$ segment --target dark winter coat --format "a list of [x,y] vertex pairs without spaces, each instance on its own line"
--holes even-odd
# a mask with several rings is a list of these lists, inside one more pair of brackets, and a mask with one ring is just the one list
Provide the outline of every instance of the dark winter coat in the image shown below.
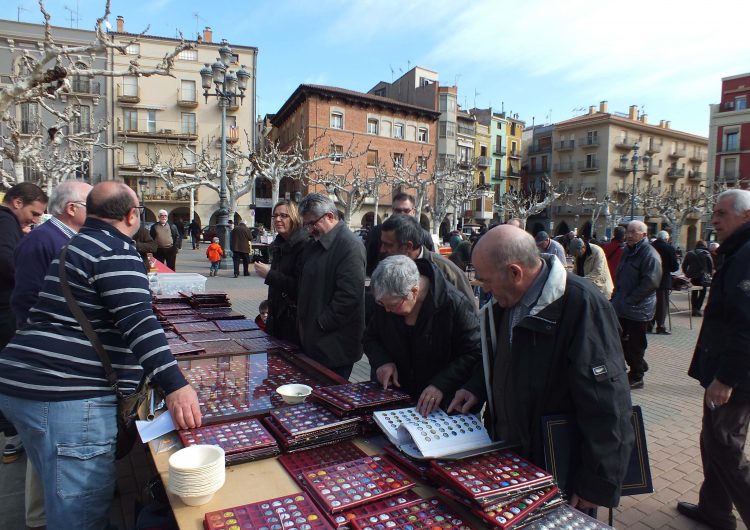
[[711,284],[711,276],[713,272],[713,260],[709,251],[704,247],[697,247],[692,251],[688,252],[683,260],[682,269],[691,281],[692,285],[699,285],[707,287]]
[[298,281],[303,265],[303,252],[310,241],[308,233],[305,229],[300,228],[291,234],[287,241],[279,234],[271,245],[271,267],[264,281],[268,286],[269,314],[266,326],[267,330],[272,336],[299,344],[299,336],[297,326],[297,307]]
[[566,271],[555,257],[544,257],[551,270],[538,300],[528,315],[513,328],[509,388],[503,388],[483,375],[492,372],[495,358],[494,333],[500,330],[505,310],[496,304],[487,304],[479,311],[487,346],[483,351],[483,367],[477,370],[465,388],[481,398],[489,397],[488,404],[493,402],[490,392],[498,392],[501,398],[505,399],[520,438],[522,454],[538,465],[544,466],[542,418],[549,415],[572,415],[581,437],[580,449],[570,463],[571,476],[558,478],[563,488],[601,506],[617,506],[634,439],[630,420],[632,408],[624,358],[619,336],[617,318],[610,304],[591,282]]
[[645,238],[632,247],[626,244],[617,270],[612,300],[612,304],[618,317],[630,320],[644,322],[652,320],[654,316],[656,303],[656,289],[660,286],[662,272],[659,255]]
[[433,385],[443,392],[443,407],[447,408],[456,391],[472,374],[481,357],[479,338],[479,323],[473,303],[448,282],[438,270],[426,260],[421,259],[416,261],[420,274],[430,279],[429,293],[423,303],[415,326],[408,326],[403,316],[388,312],[380,305],[376,306],[374,313],[367,326],[363,341],[364,351],[374,372],[379,366],[392,362],[397,365],[398,379],[402,389],[416,400],[428,385]]
[[344,222],[340,222],[333,229],[308,245],[304,253],[304,263],[298,289],[298,325],[303,352],[329,368],[348,367],[362,358],[362,336],[364,329],[364,305],[365,249],[360,239],[351,232]]
[[230,239],[230,250],[233,252],[248,254],[250,253],[251,247],[252,234],[250,230],[247,226],[240,224],[231,230]]
[[[367,265],[366,272],[367,276],[371,276],[380,260],[380,252],[382,225],[379,224],[373,227],[369,233],[366,245],[366,253]],[[434,251],[434,244],[431,235],[428,231],[423,229],[422,232],[422,238],[421,245],[431,251]]]
[[745,223],[720,245],[718,252],[724,259],[722,266],[714,274],[704,315],[703,322],[688,374],[699,381],[703,387],[708,387],[714,378],[734,389],[732,399],[750,404],[750,223]]
[[652,244],[653,248],[657,251],[661,259],[661,267],[662,271],[661,280],[658,288],[661,289],[668,290],[672,288],[672,277],[671,273],[675,272],[679,269],[679,265],[674,247],[666,241],[657,238]]

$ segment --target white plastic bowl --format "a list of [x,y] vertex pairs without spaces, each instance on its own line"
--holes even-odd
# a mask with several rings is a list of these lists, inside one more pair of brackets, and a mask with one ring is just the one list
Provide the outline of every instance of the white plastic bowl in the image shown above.
[[180,496],[180,500],[185,504],[189,506],[199,506],[208,503],[214,496],[215,492],[207,495],[195,496]]
[[296,404],[304,402],[311,393],[312,389],[311,387],[303,384],[289,384],[280,386],[276,390],[276,392],[281,395],[284,401],[289,404]]
[[201,472],[221,466],[223,468],[225,464],[225,456],[224,451],[221,447],[213,445],[195,445],[179,450],[170,456],[169,461],[169,468],[182,473]]

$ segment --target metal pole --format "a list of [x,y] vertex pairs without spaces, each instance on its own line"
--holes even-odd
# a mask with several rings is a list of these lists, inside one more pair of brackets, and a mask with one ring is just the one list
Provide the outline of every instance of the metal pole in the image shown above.
[[[220,169],[220,193],[219,197],[220,201],[217,224],[221,246],[226,257],[228,249],[228,243],[227,224],[229,213],[227,195],[226,156],[226,109],[228,102],[226,95],[222,94],[219,99],[221,108],[221,146]],[[222,259],[222,269],[224,267]]]
[[633,165],[633,186],[631,198],[631,221],[634,220],[634,210],[635,204],[636,186],[637,166],[635,162]]

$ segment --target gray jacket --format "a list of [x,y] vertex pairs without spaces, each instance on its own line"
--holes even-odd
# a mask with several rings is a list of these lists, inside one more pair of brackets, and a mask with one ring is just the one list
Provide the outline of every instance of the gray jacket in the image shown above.
[[364,326],[365,249],[363,244],[342,221],[337,226],[307,246],[303,259],[304,263],[298,285],[297,315],[302,351],[328,368],[337,368],[351,365],[362,357],[362,338]]
[[654,316],[656,303],[656,290],[659,286],[662,274],[661,261],[659,255],[646,238],[632,247],[627,245],[624,250],[616,274],[615,287],[612,298],[612,304],[619,318],[643,322],[652,320]]

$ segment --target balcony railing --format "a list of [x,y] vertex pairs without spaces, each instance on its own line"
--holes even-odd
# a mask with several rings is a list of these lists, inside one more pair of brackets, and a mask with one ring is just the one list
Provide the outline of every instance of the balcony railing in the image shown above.
[[579,171],[584,172],[593,172],[599,170],[599,160],[594,160],[592,161],[578,161],[578,167]]
[[561,140],[556,143],[555,144],[554,149],[557,151],[566,151],[574,149],[575,145],[575,141],[573,140]]
[[493,153],[494,155],[502,157],[502,156],[506,156],[507,152],[506,148],[502,146],[495,146],[493,149]]
[[639,140],[632,138],[625,137],[621,137],[615,140],[615,147],[622,149],[631,150],[635,144],[639,142]]
[[510,168],[507,172],[507,177],[510,178],[520,178],[520,170],[514,168]]
[[548,174],[550,170],[547,166],[543,168],[532,168],[528,170],[529,175],[541,175]]
[[594,147],[599,147],[599,140],[598,136],[596,137],[585,137],[579,138],[578,143],[579,147],[585,148]]
[[198,104],[197,96],[195,90],[184,91],[178,88],[177,105],[183,108],[196,108]]
[[158,138],[194,140],[198,137],[199,131],[199,125],[188,122],[184,123],[180,122],[151,122],[140,120],[135,125],[136,129],[129,129],[133,126],[129,124],[123,125],[123,118],[117,118],[116,125],[116,130],[118,135],[125,135],[133,137],[150,138]]
[[574,163],[572,162],[564,162],[560,163],[554,164],[554,171],[558,173],[568,173],[573,171],[574,169]]
[[681,169],[671,168],[667,171],[667,177],[673,178],[677,178],[684,177],[685,175],[685,169]]
[[718,182],[731,185],[735,185],[737,184],[739,179],[738,176],[734,175],[718,175],[716,181]]
[[627,173],[630,171],[630,167],[626,164],[616,164],[613,169],[617,172],[620,173]]
[[662,149],[661,145],[657,145],[656,142],[652,141],[653,142],[649,142],[646,148],[646,153],[650,155],[651,154],[660,153]]
[[118,84],[116,92],[117,94],[117,99],[119,102],[130,103],[140,103],[139,91],[139,87],[130,85],[125,86]]
[[78,78],[74,77],[71,82],[71,92],[80,95],[101,95],[101,86],[100,82],[91,81],[89,78]]
[[529,147],[529,154],[534,154],[547,152],[551,152],[552,148],[551,145],[546,145],[542,146],[538,145],[532,145],[530,146]]
[[695,151],[688,157],[691,162],[695,162],[700,163],[705,162],[707,159],[706,154],[705,154],[701,151]]
[[660,171],[661,168],[656,164],[651,164],[645,169],[645,174],[649,176],[654,175],[658,175]]
[[514,150],[512,150],[508,152],[508,156],[512,158],[521,158],[521,151],[518,149]]
[[[172,192],[168,190],[156,190],[152,192],[146,192],[142,195],[145,201],[158,201],[187,202],[190,198],[190,193],[186,190],[181,190],[176,192]],[[196,189],[194,198],[197,203],[199,197],[197,196],[198,190]]]
[[475,134],[474,129],[471,127],[463,126],[459,125],[458,124],[457,129],[458,134],[461,134],[470,136],[474,136]]
[[503,181],[507,176],[505,169],[501,169],[499,172],[493,169],[491,172],[491,181],[494,183],[499,183]]
[[678,159],[686,156],[686,152],[685,149],[679,149],[679,148],[672,151],[667,154],[671,158]]
[[688,178],[691,180],[702,180],[704,176],[704,173],[700,171],[689,171],[688,174]]
[[488,167],[491,165],[491,161],[490,157],[484,156],[480,156],[476,158],[476,165],[479,167]]

